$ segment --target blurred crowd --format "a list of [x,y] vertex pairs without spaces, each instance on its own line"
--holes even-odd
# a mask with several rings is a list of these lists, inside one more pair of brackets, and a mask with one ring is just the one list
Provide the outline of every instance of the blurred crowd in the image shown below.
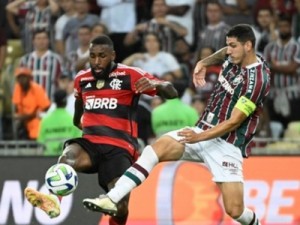
[[73,90],[73,79],[77,72],[89,67],[89,41],[100,34],[109,35],[115,44],[116,62],[141,68],[162,79],[172,82],[179,92],[179,99],[165,101],[157,97],[151,98],[142,97],[139,104],[138,120],[141,145],[147,144],[160,135],[170,130],[194,125],[204,109],[220,72],[221,64],[207,68],[206,87],[196,88],[192,85],[191,77],[195,63],[199,60],[208,56],[226,45],[225,35],[232,25],[246,23],[252,26],[257,38],[256,43],[257,53],[263,55],[268,63],[272,72],[272,87],[261,116],[260,125],[256,135],[265,138],[300,137],[300,0],[87,0],[0,0],[0,72],[1,76],[0,89],[0,140],[32,140],[45,144],[45,154],[54,155],[61,149],[62,139],[72,138],[80,135],[80,131],[72,126],[73,106],[74,101]]

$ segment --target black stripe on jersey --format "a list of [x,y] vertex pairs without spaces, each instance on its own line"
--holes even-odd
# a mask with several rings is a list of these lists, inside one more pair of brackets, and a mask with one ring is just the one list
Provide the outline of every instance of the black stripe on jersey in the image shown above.
[[[117,108],[115,110],[102,108],[94,109],[85,109],[85,113],[91,113],[98,114],[102,114],[110,117],[124,119],[129,120],[129,112],[130,109],[129,106],[123,105],[118,104]],[[131,120],[134,118],[135,123],[136,121],[136,116],[133,116],[130,120]]]
[[124,140],[129,143],[133,145],[135,149],[138,149],[138,146],[137,139],[131,136],[131,135],[119,130],[114,129],[106,126],[89,126],[83,128],[83,134],[87,135],[104,136],[108,136],[112,138],[120,139]]
[[[81,80],[80,85],[82,92],[100,90],[114,89],[113,84],[114,79],[118,80],[121,82],[120,85],[120,90],[131,90],[131,80],[129,75],[122,75],[124,76],[112,77],[108,78],[110,79],[104,80],[100,80],[102,79],[97,80],[87,81],[82,81]],[[102,87],[101,82],[104,82]]]

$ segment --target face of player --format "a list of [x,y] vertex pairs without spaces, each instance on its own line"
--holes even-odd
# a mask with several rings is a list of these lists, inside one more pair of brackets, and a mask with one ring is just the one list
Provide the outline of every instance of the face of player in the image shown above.
[[95,45],[91,44],[90,51],[90,57],[89,57],[91,69],[94,77],[98,79],[101,78],[106,78],[110,72],[112,68],[113,63],[115,59],[115,51],[112,49],[107,45]]
[[278,28],[280,39],[284,41],[288,41],[292,36],[292,31],[291,24],[287,21],[279,21],[278,24]]
[[250,40],[245,43],[242,43],[238,41],[236,37],[227,37],[226,39],[227,47],[228,45],[227,54],[230,56],[231,60],[232,63],[240,65],[241,63],[243,66],[243,63],[246,59],[247,54],[246,53],[250,50],[251,44]]
[[165,17],[167,13],[167,7],[164,1],[165,0],[156,0],[153,2],[152,9],[152,15],[155,17]]

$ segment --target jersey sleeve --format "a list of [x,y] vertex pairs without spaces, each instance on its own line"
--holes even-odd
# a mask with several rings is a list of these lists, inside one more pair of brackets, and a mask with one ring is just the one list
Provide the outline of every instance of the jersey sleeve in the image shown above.
[[[133,66],[131,76],[132,76],[131,83],[131,87],[132,91],[135,91],[135,84],[140,78],[145,77],[152,80],[160,81],[161,80],[155,77],[149,73],[139,68]],[[157,94],[157,90],[156,89],[152,90],[148,90],[142,93],[144,94],[152,96],[155,96]]]
[[251,68],[247,71],[249,75],[248,77],[249,77],[248,81],[246,82],[246,86],[245,91],[238,100],[235,106],[235,107],[239,109],[243,112],[248,116],[252,114],[258,106],[261,106],[264,99],[268,93],[269,89],[270,82],[269,77],[269,72],[268,67],[267,69],[265,65],[262,65],[263,69],[259,69],[256,67]]
[[74,83],[74,96],[77,100],[79,97],[79,100],[82,96],[82,92],[80,84],[80,72],[75,76]]

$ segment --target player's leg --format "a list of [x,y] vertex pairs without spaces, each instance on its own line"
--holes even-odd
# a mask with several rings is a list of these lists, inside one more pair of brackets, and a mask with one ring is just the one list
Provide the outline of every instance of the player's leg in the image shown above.
[[253,211],[248,208],[244,206],[243,196],[244,191],[243,184],[242,182],[225,182],[221,183],[217,183],[220,188],[222,194],[224,207],[227,214],[238,222],[239,222],[243,225],[260,225],[259,221],[256,215]]
[[[51,194],[42,193],[30,187],[28,187],[24,190],[24,194],[26,198],[34,207],[38,207],[42,210],[52,218],[54,218],[60,215],[60,202],[62,197]],[[76,171],[80,172],[88,170],[92,165],[92,163],[89,154],[84,150],[82,146],[77,143],[73,142],[74,143],[68,144],[66,142],[64,150],[62,154],[58,159],[58,163],[65,163],[73,167]]]
[[[154,144],[146,146],[138,160],[124,173],[116,183],[115,187],[108,192],[107,196],[103,196],[95,202],[94,202],[97,206],[98,211],[112,215],[114,215],[117,211],[117,203],[121,201],[124,197],[130,193],[130,191],[142,183],[148,176],[154,167],[156,165],[160,162],[165,161],[172,161],[177,160],[181,158],[184,151],[185,146],[177,141],[172,137],[166,135],[159,138]],[[87,202],[94,201],[90,199],[86,199]],[[176,134],[177,130],[172,133]]]

